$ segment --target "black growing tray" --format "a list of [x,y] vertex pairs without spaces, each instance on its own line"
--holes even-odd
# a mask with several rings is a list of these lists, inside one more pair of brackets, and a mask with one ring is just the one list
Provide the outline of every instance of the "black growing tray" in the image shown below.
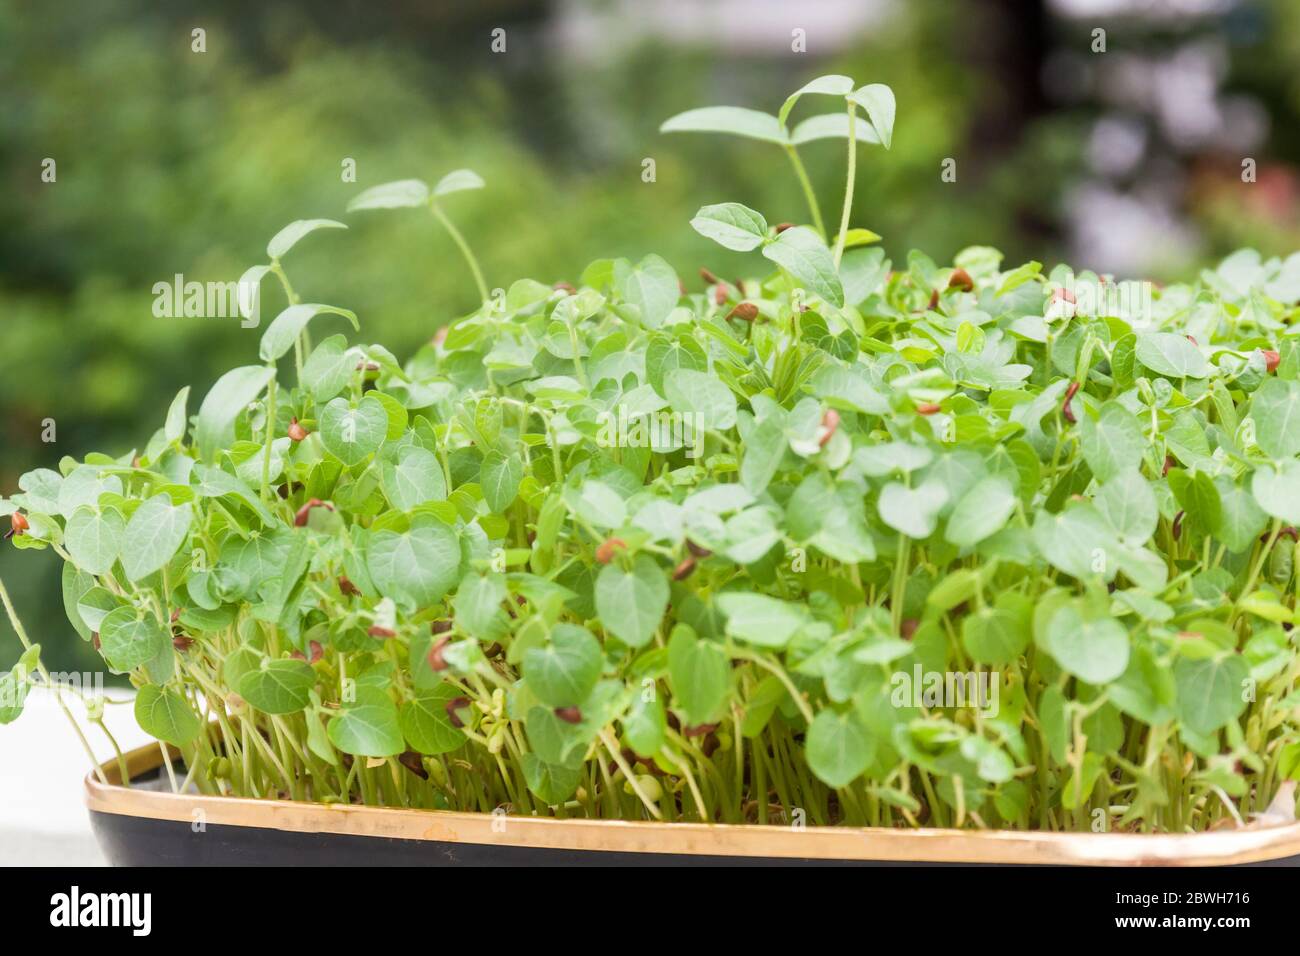
[[103,765],[104,783],[91,774],[85,783],[93,830],[110,863],[119,866],[327,866],[738,865],[841,865],[1178,866],[1245,865],[1300,866],[1300,824],[1176,835],[1065,833],[749,825],[721,825],[558,819],[257,800],[173,793],[158,781],[162,755],[155,745],[125,755],[133,786],[120,786],[116,762]]

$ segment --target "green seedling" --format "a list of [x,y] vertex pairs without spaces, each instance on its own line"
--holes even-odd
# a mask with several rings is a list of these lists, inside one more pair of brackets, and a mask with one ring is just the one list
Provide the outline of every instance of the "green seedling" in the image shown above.
[[491,298],[478,261],[463,236],[441,207],[439,200],[454,193],[484,188],[484,180],[470,169],[459,169],[444,175],[431,190],[424,181],[414,179],[389,182],[367,189],[352,200],[347,207],[349,212],[364,210],[416,207],[427,207],[448,233],[466,261],[472,275],[482,303]]
[[[780,145],[789,158],[807,202],[815,230],[825,240],[828,235],[815,194],[798,151],[798,146],[821,139],[842,138],[847,141],[848,170],[840,224],[832,260],[838,268],[849,233],[849,221],[856,169],[856,143],[863,142],[891,147],[896,108],[894,93],[888,86],[877,83],[855,88],[853,79],[840,75],[826,75],[809,82],[789,96],[776,116],[748,108],[725,106],[697,108],[674,116],[661,125],[660,132],[700,132],[719,133],[773,143]],[[786,123],[798,100],[805,95],[818,95],[839,98],[845,102],[845,112],[816,115],[806,119],[790,130]],[[866,111],[866,124],[858,124],[858,106]]]

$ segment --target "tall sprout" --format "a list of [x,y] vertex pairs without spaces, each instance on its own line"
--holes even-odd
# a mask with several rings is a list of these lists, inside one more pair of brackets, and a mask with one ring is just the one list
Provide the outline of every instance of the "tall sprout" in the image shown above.
[[[831,74],[814,79],[787,97],[777,115],[743,107],[717,106],[693,109],[673,116],[661,125],[660,132],[692,132],[721,133],[775,144],[781,147],[788,157],[809,208],[813,226],[824,240],[829,238],[815,192],[797,148],[816,140],[841,138],[847,140],[848,152],[846,183],[839,227],[835,243],[834,262],[837,268],[846,242],[856,171],[856,143],[862,142],[890,147],[895,114],[895,100],[892,90],[883,84],[872,84],[857,88],[851,77]],[[791,131],[787,121],[799,99],[805,95],[821,95],[841,98],[845,103],[844,111],[815,115],[802,121]],[[865,123],[858,123],[858,106],[866,112]]]
[[478,262],[466,240],[439,204],[439,199],[457,192],[484,188],[484,180],[470,169],[459,169],[444,175],[432,189],[422,180],[412,179],[389,182],[367,189],[348,203],[347,211],[416,207],[427,207],[448,233],[466,261],[472,275],[482,302],[489,301],[490,294]]

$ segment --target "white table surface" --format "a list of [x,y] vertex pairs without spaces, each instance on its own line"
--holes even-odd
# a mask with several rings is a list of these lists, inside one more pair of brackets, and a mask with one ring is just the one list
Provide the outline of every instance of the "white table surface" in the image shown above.
[[[13,724],[0,726],[0,866],[101,866],[106,864],[94,841],[83,799],[82,780],[90,768],[89,760],[53,695],[34,689],[23,713]],[[129,704],[105,707],[105,722],[125,751],[149,742],[149,738],[137,727]],[[113,750],[104,735],[84,721],[84,707],[74,698],[67,701],[100,760],[110,759]],[[130,691],[108,690],[109,697],[126,698]]]

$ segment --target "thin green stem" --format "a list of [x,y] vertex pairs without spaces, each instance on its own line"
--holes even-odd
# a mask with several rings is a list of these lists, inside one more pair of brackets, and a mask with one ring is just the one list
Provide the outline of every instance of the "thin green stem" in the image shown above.
[[815,716],[807,702],[798,690],[784,669],[778,664],[759,655],[746,650],[737,648],[732,651],[733,656],[750,661],[756,665],[771,672],[783,685],[807,722],[811,724]]
[[115,737],[109,730],[101,717],[92,717],[91,722],[98,726],[100,730],[109,741],[114,751],[118,767],[121,784],[126,787],[131,787],[130,776],[124,754]]
[[265,502],[270,500],[270,465],[273,447],[275,422],[277,385],[274,375],[274,364],[271,365],[273,374],[268,386],[268,399],[266,429],[266,441],[263,458],[260,491],[260,497]]
[[[100,782],[106,784],[107,780],[92,749],[81,728],[64,701],[61,694],[55,689],[49,672],[38,657],[36,666],[46,685],[55,695],[60,708],[71,725],[93,767],[93,771]],[[3,605],[13,630],[26,650],[31,650],[33,646],[16,612],[4,582],[0,578],[0,601]]]
[[856,134],[856,106],[851,100],[848,104],[848,143],[846,185],[839,230],[833,256],[834,266],[838,269],[843,253],[849,226],[855,184],[857,147]]
[[796,148],[792,145],[784,145],[784,149],[789,157],[807,202],[813,221],[814,227],[824,240],[826,236],[825,225],[818,205],[817,198],[808,175]]
[[579,382],[586,388],[588,384],[586,373],[582,363],[577,333],[573,323],[570,320],[566,325],[571,346],[572,357]]
[[1240,614],[1240,603],[1246,596],[1250,594],[1266,560],[1280,534],[1282,527],[1281,519],[1275,519],[1266,542],[1259,550],[1248,577],[1237,599],[1234,603],[1228,622],[1229,627],[1234,626]]
[[167,744],[160,740],[157,742],[162,760],[170,785],[172,793],[179,793],[180,790],[177,779],[175,774],[171,755],[168,749]]
[[477,287],[482,302],[486,302],[491,298],[488,289],[478,263],[472,251],[460,232],[436,203],[431,203],[430,207],[434,215],[447,231],[460,250],[470,269]]
[[649,813],[657,820],[662,820],[662,815],[658,807],[648,796],[643,789],[636,776],[622,755],[617,742],[609,731],[603,729],[599,735],[601,741],[620,770],[624,775],[630,787],[645,806]]
[[911,540],[907,535],[900,534],[898,552],[896,559],[890,599],[891,605],[891,617],[894,634],[901,634],[903,607],[910,558]]
[[[294,344],[297,380],[301,383],[304,358],[311,348],[309,334],[305,325],[297,337]],[[299,304],[301,299],[292,286],[278,259],[273,259],[271,263],[271,272],[275,274],[281,285],[290,306]]]

